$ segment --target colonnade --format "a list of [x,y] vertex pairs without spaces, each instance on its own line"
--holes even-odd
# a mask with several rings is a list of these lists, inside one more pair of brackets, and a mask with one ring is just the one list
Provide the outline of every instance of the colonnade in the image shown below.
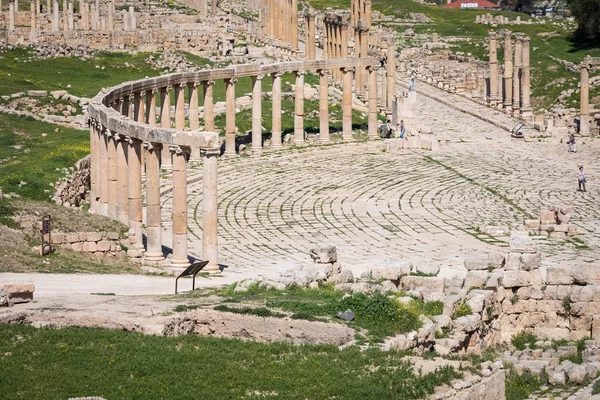
[[530,59],[530,38],[519,33],[514,35],[509,30],[504,30],[504,71],[503,78],[499,73],[497,54],[497,36],[495,31],[489,31],[489,90],[487,98],[490,106],[502,108],[508,113],[514,116],[519,116],[526,120],[530,120],[533,116],[530,98],[531,94]]
[[267,0],[265,16],[266,33],[267,37],[281,41],[291,46],[293,51],[298,51],[298,0]]
[[[226,103],[225,156],[236,156],[235,139],[235,85],[239,77],[252,78],[252,150],[257,153],[262,152],[262,81],[268,77],[272,79],[272,148],[282,147],[281,116],[281,78],[283,73],[291,72],[295,74],[294,144],[304,143],[304,77],[307,71],[318,73],[320,81],[320,142],[329,143],[329,100],[328,96],[329,76],[338,69],[343,77],[343,140],[352,140],[352,96],[354,70],[361,69],[367,71],[369,82],[369,101],[368,134],[370,138],[377,138],[377,78],[378,64],[376,60],[364,58],[281,63],[273,65],[241,65],[219,70],[211,70],[167,75],[123,84],[97,95],[90,104],[91,192],[91,210],[129,225],[136,248],[143,251],[145,263],[163,261],[162,243],[160,169],[172,170],[172,250],[171,267],[177,270],[188,266],[187,234],[187,164],[195,156],[202,162],[203,180],[203,208],[202,257],[210,262],[205,270],[218,271],[217,196],[217,157],[222,154],[218,134],[214,132],[214,108],[213,89],[216,80],[224,80],[226,87]],[[204,109],[204,127],[199,127],[199,87],[203,87]],[[146,212],[146,243],[144,248],[142,221],[144,196]],[[141,195],[144,178],[146,185],[145,196]],[[175,108],[171,108],[171,94],[174,98]]]
[[[330,12],[325,14],[323,21],[324,23],[324,60],[346,58],[348,57],[348,42],[349,14],[343,14]],[[341,71],[333,71],[332,76],[335,80],[339,81],[342,79],[342,75]]]
[[589,97],[589,72],[593,65],[600,65],[600,57],[590,57],[589,55],[585,57],[580,66],[580,112],[579,121],[580,119],[579,130],[581,134],[590,134],[590,120]]

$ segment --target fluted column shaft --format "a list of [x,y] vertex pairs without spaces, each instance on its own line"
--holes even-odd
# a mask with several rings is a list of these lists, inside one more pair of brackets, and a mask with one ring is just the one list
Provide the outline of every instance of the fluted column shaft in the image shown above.
[[99,177],[100,170],[99,159],[100,156],[99,141],[97,129],[97,125],[95,121],[89,120],[90,132],[90,211],[93,213],[98,213],[98,209]]
[[189,124],[190,130],[199,130],[199,116],[198,93],[198,83],[194,82],[189,85]]
[[35,1],[32,0],[30,3],[30,25],[31,31],[35,31],[36,29],[36,5]]
[[589,75],[590,63],[591,61],[589,56],[586,56],[583,61],[580,67],[580,134],[589,134],[590,130],[589,117]]
[[184,84],[175,86],[175,102],[176,100],[175,109],[175,130],[184,130],[185,126],[185,88]]
[[127,156],[128,144],[124,137],[119,137],[118,139],[116,151],[117,181],[117,192],[116,215],[116,219],[124,224],[128,224],[128,186],[129,182],[128,173],[128,167]]
[[319,91],[320,95],[319,111],[320,129],[320,137],[319,141],[322,143],[330,143],[329,120],[329,108],[328,85],[328,80],[329,70],[319,70],[320,82],[320,87]]
[[235,106],[236,108],[235,88],[236,78],[225,79],[226,89],[226,127],[225,156],[235,156],[236,154],[235,142],[236,126]]
[[145,117],[146,111],[146,92],[139,92],[135,94],[134,117],[136,122],[145,123],[146,121]]
[[203,81],[204,98],[203,102],[204,106],[204,129],[207,131],[215,131],[214,118],[213,90],[214,81],[208,81],[204,82]]
[[144,259],[150,261],[161,261],[163,258],[161,239],[161,217],[160,194],[160,162],[159,158],[161,145],[156,143],[145,143],[145,150],[146,174],[146,215],[147,237],[147,247],[144,255]]
[[108,195],[109,191],[108,186],[108,172],[109,168],[108,149],[109,140],[101,125],[99,128],[99,167],[99,184],[98,186],[99,190],[98,195],[100,203],[98,207],[98,213],[104,216],[108,216]]
[[130,231],[134,233],[135,244],[138,249],[143,249],[142,228],[142,170],[141,166],[142,152],[142,142],[137,139],[131,138],[123,144],[128,144],[127,155],[127,164],[129,181],[128,182],[128,220]]
[[489,105],[493,107],[496,106],[498,99],[498,70],[497,51],[497,47],[496,32],[490,30],[489,35],[489,51],[490,85]]
[[[171,128],[171,116],[170,87],[161,88],[161,127],[169,129]],[[172,156],[168,149],[163,147],[161,154],[161,167],[164,169],[172,169]]]
[[304,143],[304,79],[305,71],[296,71],[295,92],[295,104],[294,127],[294,143],[299,144]]
[[282,148],[282,143],[281,112],[281,73],[273,73],[272,76],[272,145],[273,148]]
[[345,68],[342,70],[343,74],[343,105],[342,103],[343,125],[342,134],[343,140],[352,140],[352,92],[353,74],[354,68]]
[[15,29],[15,4],[14,0],[9,0],[9,23],[8,30],[10,31],[14,31]]
[[252,77],[253,86],[252,95],[252,151],[258,155],[262,150],[262,84],[263,75]]
[[147,97],[146,101],[147,105],[146,114],[146,122],[151,126],[156,126],[156,94],[157,90],[153,89],[147,92]]
[[521,112],[523,117],[527,119],[533,117],[531,104],[530,99],[530,37],[524,37],[522,41],[522,80],[521,84],[522,90],[522,101]]
[[368,76],[368,119],[368,136],[370,139],[374,139],[378,137],[377,128],[377,79],[378,75],[377,68],[371,67],[368,71],[369,75]]
[[117,214],[116,210],[118,186],[117,181],[117,147],[118,143],[113,133],[108,139],[107,147],[108,153],[108,199],[107,216],[113,219],[116,219]]
[[203,259],[209,261],[208,265],[203,269],[210,272],[220,272],[218,261],[218,226],[217,211],[218,207],[217,166],[217,162],[220,152],[220,148],[202,148],[201,151],[203,167],[203,211],[202,254]]
[[504,86],[505,91],[504,102],[504,109],[512,109],[513,78],[513,51],[511,31],[505,30],[504,33],[505,37],[504,58],[504,79],[505,77]]
[[396,87],[396,74],[395,51],[395,41],[392,40],[388,45],[387,52],[387,110],[390,114],[392,110],[392,103],[395,97]]
[[186,152],[181,148],[177,146],[172,146],[168,148],[173,154],[173,193],[172,230],[173,240],[171,267],[180,268],[184,268],[189,265],[187,247],[187,171]]
[[517,35],[515,42],[515,59],[513,73],[513,104],[512,102],[513,115],[517,116],[520,114],[521,98],[521,84],[520,80],[522,63],[522,37]]

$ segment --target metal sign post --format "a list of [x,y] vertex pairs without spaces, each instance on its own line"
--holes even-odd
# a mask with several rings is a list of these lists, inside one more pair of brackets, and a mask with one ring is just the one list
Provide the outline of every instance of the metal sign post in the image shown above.
[[198,262],[191,265],[187,268],[176,278],[175,287],[175,294],[177,294],[178,283],[178,279],[185,276],[189,276],[192,275],[193,277],[193,281],[192,290],[196,289],[195,288],[195,278],[197,273],[209,263],[209,261],[200,261],[202,262]]

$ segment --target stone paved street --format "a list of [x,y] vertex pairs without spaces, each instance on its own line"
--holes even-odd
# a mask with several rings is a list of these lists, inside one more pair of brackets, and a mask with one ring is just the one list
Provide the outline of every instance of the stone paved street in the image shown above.
[[[599,237],[598,190],[594,183],[600,171],[592,161],[598,159],[599,152],[593,139],[580,140],[579,153],[569,154],[559,138],[536,138],[537,131],[527,131],[527,141],[511,140],[509,131],[517,122],[504,114],[493,115],[488,108],[428,86],[422,89],[430,96],[441,97],[444,103],[486,116],[493,124],[419,95],[419,115],[421,123],[430,127],[434,133],[451,139],[436,152],[406,150],[395,153],[384,153],[382,141],[286,150],[265,154],[259,158],[240,157],[219,160],[219,235],[220,261],[232,273],[255,273],[265,276],[273,275],[291,265],[309,262],[308,249],[318,245],[336,245],[343,263],[356,272],[386,261],[410,260],[435,263],[459,269],[465,256],[477,252],[490,252],[506,244],[508,236],[494,238],[480,233],[477,227],[487,225],[518,227],[527,219],[537,218],[541,209],[550,204],[567,204],[575,207],[573,221],[585,234],[583,238],[591,250],[571,240],[563,242],[547,238],[537,238],[548,263],[595,262]],[[201,234],[202,196],[201,181],[189,185],[188,225],[190,230],[190,252],[201,257]],[[584,164],[589,178],[588,193],[576,192],[576,171],[579,164]],[[201,179],[201,166],[193,166],[193,179]],[[169,212],[163,212],[164,226],[169,231]],[[166,211],[170,208],[170,196],[164,196]]]

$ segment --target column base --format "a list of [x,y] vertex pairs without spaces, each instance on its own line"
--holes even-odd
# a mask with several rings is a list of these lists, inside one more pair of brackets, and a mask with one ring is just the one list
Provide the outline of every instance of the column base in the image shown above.
[[282,149],[283,147],[283,145],[282,144],[279,144],[275,145],[271,145],[271,148],[274,149]]
[[202,270],[202,272],[208,272],[212,274],[220,274],[221,272],[221,270],[218,264],[208,264],[210,265],[206,265]]
[[162,253],[151,253],[145,252],[143,256],[143,262],[158,263],[163,261],[164,257]]
[[172,171],[173,168],[172,165],[161,165],[160,169],[164,171]]
[[179,268],[184,269],[188,267],[190,265],[189,260],[185,259],[186,260],[171,260],[169,267],[172,268]]
[[330,143],[332,142],[330,138],[326,139],[321,139],[317,142],[320,144],[325,144]]
[[530,108],[525,108],[521,110],[521,118],[527,122],[533,122],[534,114],[533,116],[532,109]]

